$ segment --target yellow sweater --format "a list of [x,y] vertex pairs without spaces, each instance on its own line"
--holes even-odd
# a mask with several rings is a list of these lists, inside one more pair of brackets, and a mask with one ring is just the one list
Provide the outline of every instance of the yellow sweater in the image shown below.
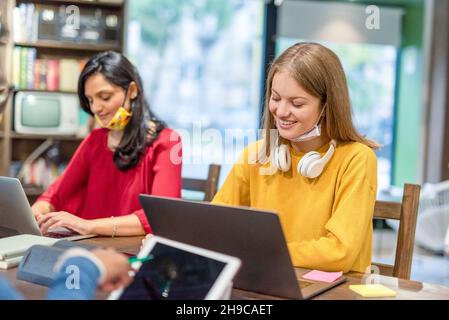
[[[278,212],[292,261],[295,266],[326,271],[351,271],[364,272],[371,263],[372,243],[372,220],[377,188],[377,160],[374,152],[368,147],[360,143],[354,142],[338,144],[333,156],[320,176],[314,179],[303,178],[296,170],[297,165],[303,154],[290,149],[292,157],[292,169],[285,173],[278,171],[271,175],[260,175],[260,169],[267,169],[271,164],[261,166],[248,161],[248,153],[255,154],[257,148],[261,145],[261,141],[248,146],[230,172],[223,186],[212,201],[217,204],[245,206]],[[330,146],[327,144],[318,150],[322,156]]]

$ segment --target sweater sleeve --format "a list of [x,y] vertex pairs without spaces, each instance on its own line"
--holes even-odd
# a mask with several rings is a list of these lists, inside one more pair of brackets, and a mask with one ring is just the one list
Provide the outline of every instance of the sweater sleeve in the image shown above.
[[45,201],[49,203],[58,211],[64,210],[74,214],[76,214],[76,208],[82,199],[77,199],[80,201],[74,201],[76,197],[79,197],[88,180],[90,170],[89,169],[89,158],[88,156],[92,138],[92,133],[87,137],[85,138],[77,149],[63,173],[36,201]]
[[100,270],[97,265],[90,258],[83,256],[74,256],[65,260],[57,274],[56,277],[47,294],[47,300],[94,300],[97,287],[100,277]]
[[[152,167],[153,175],[150,190],[150,194],[153,195],[177,198],[181,198],[181,188],[182,180],[181,176],[182,162],[182,146],[181,137],[174,131],[169,130],[170,134],[166,136],[161,136],[153,154],[153,162]],[[134,212],[141,223],[146,233],[150,233],[152,232],[143,209],[141,209]]]
[[6,281],[6,279],[0,276],[0,300],[22,300],[24,299],[22,295],[14,288],[12,287],[10,283]]
[[213,204],[217,204],[235,206],[250,206],[250,189],[249,180],[248,153],[248,149],[246,149],[240,156],[236,163],[234,164],[225,181],[222,187],[214,197],[212,201]]
[[315,269],[327,271],[341,271],[346,272],[350,271],[360,251],[367,233],[372,231],[372,220],[377,188],[377,162],[374,152],[369,152],[354,156],[351,160],[342,176],[340,184],[337,188],[331,217],[325,226],[327,234],[320,238],[307,241],[288,243],[289,251],[295,266],[311,269]]

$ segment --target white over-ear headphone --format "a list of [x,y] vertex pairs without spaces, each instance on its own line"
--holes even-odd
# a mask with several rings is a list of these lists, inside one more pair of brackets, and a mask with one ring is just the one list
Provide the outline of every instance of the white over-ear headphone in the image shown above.
[[[297,170],[302,176],[313,179],[319,176],[323,171],[326,165],[331,158],[335,150],[336,146],[335,140],[331,140],[329,148],[325,155],[322,158],[319,153],[315,151],[311,151],[305,154],[299,162],[297,166]],[[291,157],[288,146],[284,144],[281,144],[274,149],[273,156],[273,165],[279,170],[286,172],[290,170],[291,164]]]

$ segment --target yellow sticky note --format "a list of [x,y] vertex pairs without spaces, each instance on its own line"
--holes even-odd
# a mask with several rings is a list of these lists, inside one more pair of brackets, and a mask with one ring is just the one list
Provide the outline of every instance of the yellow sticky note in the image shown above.
[[394,297],[396,296],[396,292],[380,284],[370,284],[368,285],[350,285],[349,287],[350,289],[363,297],[371,298],[388,297]]

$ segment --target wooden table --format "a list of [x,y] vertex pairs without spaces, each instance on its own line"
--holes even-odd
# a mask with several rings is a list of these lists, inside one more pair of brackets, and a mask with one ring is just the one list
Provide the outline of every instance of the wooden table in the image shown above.
[[[397,292],[396,298],[385,298],[390,300],[395,299],[402,300],[417,299],[421,300],[426,299],[449,299],[449,287],[424,283],[408,280],[403,280],[391,277],[384,276],[380,276],[380,283],[392,289]],[[364,299],[349,289],[349,285],[360,284],[362,280],[363,274],[353,273],[346,274],[348,281],[314,298],[320,300],[358,300]],[[81,241],[104,247],[112,247],[119,251],[132,254],[136,254],[140,247],[142,237],[127,237],[107,238],[100,237],[83,240]],[[16,268],[8,270],[0,270],[0,276],[4,276],[28,299],[44,299],[48,288],[23,281],[16,280]],[[236,289],[234,289],[232,295],[232,299],[279,299],[279,298]],[[302,274],[309,271],[305,269],[295,268],[299,279]],[[100,292],[96,295],[98,299],[104,299],[107,295]]]

